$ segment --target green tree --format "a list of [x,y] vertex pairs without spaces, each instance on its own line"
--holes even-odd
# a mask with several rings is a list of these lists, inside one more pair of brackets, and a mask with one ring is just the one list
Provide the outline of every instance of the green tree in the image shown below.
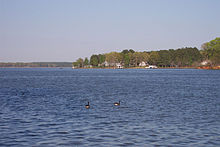
[[147,62],[149,62],[150,55],[148,54],[150,53],[144,52],[142,54],[142,61]]
[[122,63],[123,58],[122,54],[121,54],[117,52],[112,52],[105,54],[106,60],[110,65],[115,66],[117,62],[118,63]]
[[[174,61],[175,65],[183,67],[186,66],[191,66],[194,64],[192,63],[199,62],[200,62],[202,57],[201,56],[201,55],[198,49],[197,48],[185,47],[187,48],[183,48],[175,50],[174,53],[175,58]],[[173,56],[173,54],[171,57],[172,60]],[[171,62],[172,64],[172,61]]]
[[220,55],[220,37],[219,37],[215,38],[216,39],[209,41],[211,42],[204,43],[201,47],[202,51],[201,49],[201,54],[202,54],[205,60],[211,60],[214,65],[219,65],[220,63],[220,57],[219,59]]
[[130,59],[128,53],[129,55],[129,50],[125,49],[127,50],[123,50],[121,53],[122,59],[122,63],[123,63],[125,67],[129,67],[130,63],[129,65],[130,61]]
[[124,54],[128,54],[130,52],[127,50],[128,49],[124,50],[120,53]]
[[151,52],[150,53],[149,64],[157,65],[159,61],[159,55],[157,51],[153,51]]
[[177,52],[173,49],[169,49],[170,61],[170,66],[173,67],[175,66],[175,57],[176,59],[175,52]]
[[74,62],[72,63],[73,67],[78,67],[78,63],[76,62]]
[[78,67],[80,67],[80,68],[84,66],[83,64],[84,62],[82,58],[79,58],[76,62],[78,63]]
[[89,65],[89,61],[87,57],[84,59],[84,66],[88,66]]
[[129,51],[130,53],[134,53],[136,52],[132,49],[130,49]]
[[94,66],[98,66],[99,61],[98,56],[99,55],[92,55],[90,58],[90,65]]
[[105,55],[101,54],[99,54],[98,57],[98,64],[103,64],[105,61]]
[[159,56],[158,65],[161,66],[165,66],[163,67],[170,66],[171,62],[171,58],[170,53],[168,50],[161,50],[159,51],[158,52]]
[[144,60],[143,57],[143,53],[139,52],[134,52],[132,56],[132,63],[133,61],[132,65],[137,66]]
[[123,57],[123,62],[125,67],[129,67],[130,59],[128,54],[124,54]]

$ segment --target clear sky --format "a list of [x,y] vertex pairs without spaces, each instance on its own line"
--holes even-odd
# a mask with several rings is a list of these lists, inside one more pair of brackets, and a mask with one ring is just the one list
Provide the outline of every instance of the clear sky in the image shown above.
[[201,44],[220,36],[220,0],[0,0],[0,62],[18,62],[53,61],[74,61],[80,57],[89,57],[93,54],[106,53],[113,51],[120,51],[131,48],[137,51],[147,51],[165,49],[175,49],[183,47],[196,47],[200,48]]

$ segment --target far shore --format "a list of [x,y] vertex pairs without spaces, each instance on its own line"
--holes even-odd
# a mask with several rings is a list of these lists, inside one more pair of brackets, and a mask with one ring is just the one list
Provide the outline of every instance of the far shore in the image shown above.
[[[199,69],[214,70],[220,70],[220,66],[211,66],[213,67],[209,66],[203,66],[199,67],[159,67],[155,69]],[[119,68],[111,67],[94,67],[90,68],[74,68],[77,69],[117,69]],[[124,69],[147,69],[144,67],[129,67],[127,68],[121,68]]]
[[[220,66],[200,66],[198,67],[159,67],[156,69],[199,69],[214,70],[220,70]],[[0,67],[1,68],[61,68],[59,69],[66,68],[71,68],[73,67],[39,67],[41,66],[37,67],[36,66],[34,67],[19,67],[13,66],[15,67]],[[75,69],[117,69],[119,68],[111,67],[85,67],[81,68],[73,68]],[[127,68],[121,68],[124,69],[147,69],[144,67],[129,67]]]

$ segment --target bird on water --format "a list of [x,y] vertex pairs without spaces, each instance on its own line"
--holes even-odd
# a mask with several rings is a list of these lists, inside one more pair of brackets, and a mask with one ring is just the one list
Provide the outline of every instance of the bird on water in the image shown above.
[[120,100],[119,102],[115,102],[114,104],[115,106],[119,106],[120,104]]
[[87,105],[85,105],[86,110],[87,109],[91,108],[90,107],[89,101]]

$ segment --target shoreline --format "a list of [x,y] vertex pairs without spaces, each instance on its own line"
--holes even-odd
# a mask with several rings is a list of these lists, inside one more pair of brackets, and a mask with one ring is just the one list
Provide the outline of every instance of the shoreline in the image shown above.
[[[220,70],[220,66],[202,66],[198,67],[159,67],[155,69],[198,69],[213,70]],[[1,68],[57,68],[61,69],[66,68],[71,68],[73,67],[0,67]],[[111,67],[94,67],[90,68],[73,68],[74,69],[119,69],[119,68]],[[127,68],[121,68],[122,69],[147,69],[144,67],[129,67]]]
[[220,66],[203,66],[201,67],[197,67],[197,69],[201,69],[212,70],[220,70]]

